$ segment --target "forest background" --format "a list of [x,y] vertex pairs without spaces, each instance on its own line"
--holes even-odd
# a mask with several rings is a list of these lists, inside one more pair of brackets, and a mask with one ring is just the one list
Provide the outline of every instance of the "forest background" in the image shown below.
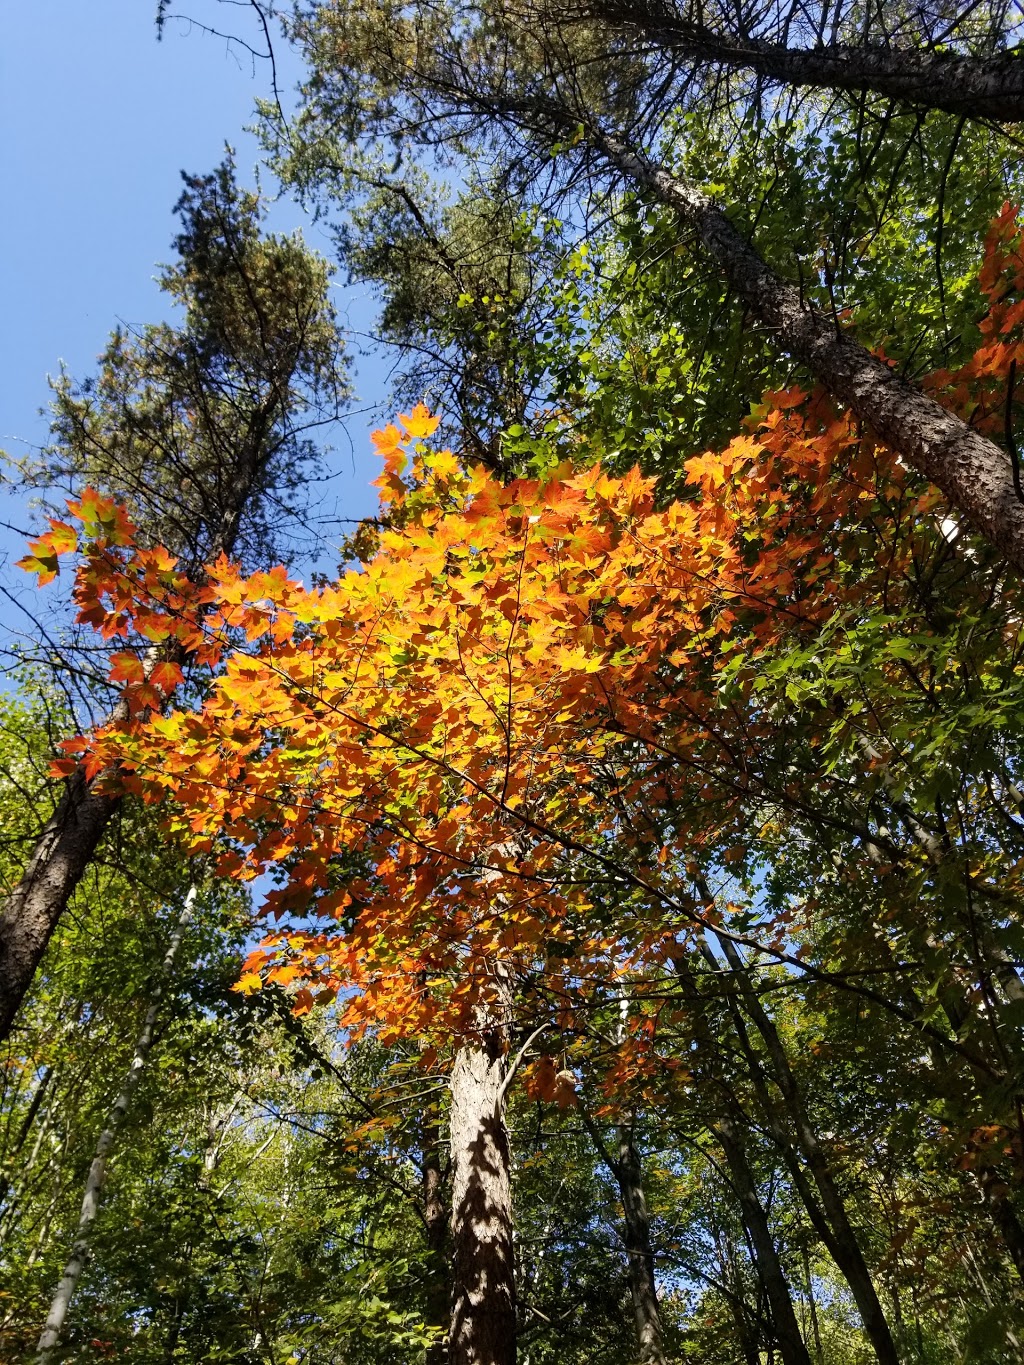
[[[131,314],[96,363],[75,352],[41,447],[10,442],[13,505],[42,494],[56,518],[6,602],[0,1005],[5,1039],[0,1188],[0,1332],[6,1359],[307,1361],[995,1361],[1020,1359],[1022,1327],[1020,571],[1024,521],[1017,456],[1024,258],[1018,222],[1020,97],[1013,6],[311,6],[290,23],[291,48],[259,6],[210,3],[192,32],[162,4],[164,47],[190,76],[214,53],[257,72],[264,186],[298,195],[303,214],[251,197],[240,115],[210,115],[239,158],[205,142],[167,227],[160,291],[126,308],[95,269],[100,311]],[[151,138],[123,109],[157,108],[165,144],[201,110],[180,73],[163,93],[107,83],[117,172],[102,202],[120,206]],[[786,76],[783,44],[857,57],[862,46],[896,58],[837,91],[834,64]],[[87,146],[65,138],[56,231],[65,244]],[[139,238],[124,207],[89,255],[97,266]],[[21,395],[39,389],[29,344],[10,365]],[[959,52],[996,65],[989,84],[950,64]],[[274,41],[280,103],[266,73],[264,17]],[[352,463],[379,479],[380,509],[366,499]],[[86,39],[68,30],[74,60],[90,70]],[[363,394],[383,427],[369,445]]]

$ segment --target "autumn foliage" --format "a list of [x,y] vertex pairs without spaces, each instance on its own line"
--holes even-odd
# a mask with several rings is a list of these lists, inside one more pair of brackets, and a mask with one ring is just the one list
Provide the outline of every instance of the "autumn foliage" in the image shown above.
[[[239,988],[289,985],[298,1011],[338,997],[342,1025],[352,1033],[443,1039],[464,1029],[496,958],[513,966],[524,989],[545,995],[568,1024],[581,998],[614,973],[656,971],[694,926],[722,922],[722,912],[680,889],[695,864],[727,867],[745,858],[752,801],[802,800],[785,767],[787,735],[814,755],[799,784],[825,783],[866,723],[856,708],[805,697],[793,659],[822,640],[838,641],[856,617],[905,611],[910,566],[945,549],[938,497],[820,393],[774,392],[727,448],[688,460],[686,497],[659,507],[652,482],[635,470],[617,479],[588,464],[585,442],[539,477],[505,483],[428,444],[437,422],[421,407],[373,437],[385,467],[379,481],[383,525],[364,561],[327,586],[305,587],[280,568],[247,576],[222,558],[197,582],[162,551],[139,549],[118,510],[89,494],[70,509],[83,528],[74,596],[83,619],[124,644],[111,668],[134,717],[69,743],[55,773],[77,761],[150,801],[169,799],[170,822],[192,849],[216,851],[223,872],[246,880],[270,872],[277,884],[265,900],[269,935],[245,965]],[[1007,374],[1024,354],[1020,292],[1024,271],[1020,231],[1010,209],[994,225],[982,280],[992,303],[978,352],[964,370],[932,377],[934,391],[989,426],[1002,419]],[[46,581],[80,540],[72,527],[56,522],[23,563]],[[159,710],[184,675],[171,661],[144,671],[143,651],[171,644],[191,661],[187,704]],[[760,923],[758,943],[792,961],[786,923]],[[660,1007],[655,1002],[633,1022],[633,1049],[643,1051]],[[567,1088],[546,1061],[532,1083],[564,1101]],[[883,655],[880,667],[902,677],[900,659]]]

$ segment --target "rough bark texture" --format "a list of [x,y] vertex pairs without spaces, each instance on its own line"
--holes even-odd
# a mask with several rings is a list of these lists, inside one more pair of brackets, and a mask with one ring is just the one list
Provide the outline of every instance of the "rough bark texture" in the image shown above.
[[1013,123],[1024,119],[1024,62],[1018,54],[1009,51],[981,57],[895,46],[830,44],[812,48],[795,48],[719,31],[687,19],[665,4],[624,5],[616,0],[596,0],[594,13],[612,23],[653,39],[696,62],[749,71],[781,84],[881,94],[911,104],[974,118]]
[[777,1346],[785,1365],[812,1365],[801,1335],[788,1283],[776,1249],[766,1212],[759,1198],[738,1125],[730,1118],[722,1120],[714,1131],[725,1154],[730,1176],[753,1249],[758,1273],[770,1305]]
[[[782,1096],[792,1129],[820,1199],[820,1211],[813,1199],[805,1199],[808,1211],[835,1262],[849,1285],[874,1351],[882,1365],[900,1365],[900,1358],[843,1199],[836,1185],[827,1154],[819,1142],[780,1036],[751,986],[744,962],[735,945],[723,936],[717,936],[743,998],[744,1005],[765,1044],[775,1082]],[[712,954],[709,962],[718,967]]]
[[690,225],[753,316],[773,333],[782,349],[803,364],[833,397],[842,403],[911,466],[934,483],[984,536],[1018,569],[1024,569],[1024,504],[1016,497],[1009,455],[879,360],[849,334],[802,299],[799,288],[776,275],[706,192],[675,176],[615,138],[591,127],[587,134],[592,146],[623,174],[681,216]]
[[160,1003],[171,976],[186,928],[191,919],[197,892],[193,885],[189,891],[153,988],[148,1008],[136,1042],[133,1058],[121,1090],[111,1107],[106,1126],[99,1137],[87,1177],[79,1221],[70,1259],[55,1293],[38,1345],[37,1365],[49,1365],[58,1346],[67,1313],[88,1257],[92,1228],[99,1210],[107,1160],[139,1082],[150,1052]]
[[453,1300],[449,1342],[449,1365],[516,1365],[516,1321],[509,1141],[505,1120],[505,1081],[508,1070],[507,1007],[503,999],[486,1010],[476,1038],[464,1041],[457,1051],[452,1071],[450,1127],[452,1178]]
[[613,1168],[619,1186],[624,1216],[625,1239],[630,1290],[637,1329],[640,1365],[667,1365],[654,1272],[654,1258],[650,1232],[650,1220],[643,1187],[641,1162],[628,1127],[622,1126],[619,1130],[618,1158]]
[[61,914],[91,859],[103,833],[120,801],[116,796],[98,795],[79,769],[68,781],[59,804],[44,828],[20,882],[7,898],[0,915],[0,1039],[7,1038],[21,1003]]

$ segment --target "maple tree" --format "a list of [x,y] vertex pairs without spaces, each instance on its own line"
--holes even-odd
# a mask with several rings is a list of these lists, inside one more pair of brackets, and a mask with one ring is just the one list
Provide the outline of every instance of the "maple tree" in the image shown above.
[[[73,600],[120,704],[116,724],[69,745],[42,780],[51,739],[39,733],[29,778],[10,751],[25,724],[0,706],[0,867],[13,885],[58,780],[122,812],[55,932],[0,1064],[0,1329],[16,1353],[35,1342],[72,1243],[87,1166],[154,998],[167,898],[158,869],[219,864],[227,902],[265,901],[235,990],[239,934],[210,923],[171,992],[100,1212],[59,1349],[63,1358],[298,1360],[478,1365],[581,1363],[1003,1361],[1020,1355],[1024,1267],[1021,1009],[1024,747],[1019,584],[998,550],[974,534],[991,499],[967,480],[976,529],[908,463],[908,428],[859,427],[838,374],[794,343],[794,326],[889,383],[994,461],[1009,522],[1020,516],[1021,231],[1006,208],[988,238],[980,332],[974,264],[985,223],[1021,187],[1010,131],[971,121],[986,75],[1012,67],[1005,5],[950,16],[906,6],[780,6],[758,18],[760,48],[713,50],[747,21],[704,7],[330,3],[300,6],[287,25],[311,68],[293,120],[265,105],[263,132],[277,172],[328,217],[342,267],[383,301],[378,326],[402,359],[388,411],[427,401],[379,434],[381,514],[344,545],[351,571],[303,585],[264,501],[231,507],[240,457],[264,456],[276,508],[294,503],[318,418],[346,389],[330,313],[302,310],[328,276],[296,243],[200,229],[189,240],[205,269],[165,276],[182,297],[205,279],[215,346],[244,361],[242,372],[195,368],[188,327],[117,334],[94,381],[58,383],[54,446],[35,465],[38,483],[77,491],[23,565],[48,581],[78,554]],[[236,245],[262,281],[256,327],[228,264]],[[914,86],[921,69],[953,76],[956,115],[915,112],[905,97],[949,103],[950,89]],[[271,370],[292,399],[269,435],[261,422]],[[666,32],[701,11],[704,57]],[[863,93],[849,100],[828,73],[838,51]],[[772,309],[788,279],[801,307],[780,325]],[[231,175],[186,182],[196,203]],[[798,71],[826,93],[786,90]]]
[[[808,741],[820,749],[819,784],[839,782],[838,762],[871,740],[849,705],[834,716],[792,665],[873,615],[892,621],[915,559],[945,543],[937,494],[915,485],[893,453],[870,441],[824,397],[797,390],[770,395],[743,436],[686,464],[691,496],[660,509],[637,470],[614,478],[578,459],[508,485],[426,444],[437,423],[422,407],[377,434],[383,526],[360,566],[325,587],[305,588],[281,569],[247,575],[222,557],[198,585],[161,550],[138,549],[113,504],[92,496],[76,508],[86,553],[74,587],[80,610],[110,638],[175,642],[215,673],[202,707],[150,714],[179,678],[144,679],[132,648],[113,656],[131,720],[69,744],[58,770],[81,759],[90,773],[117,767],[118,783],[150,800],[174,797],[171,824],[195,851],[218,851],[221,871],[246,879],[270,869],[281,881],[264,906],[277,925],[247,963],[238,986],[247,993],[267,982],[289,987],[297,1013],[337,998],[340,1025],[352,1037],[432,1040],[428,1060],[453,1037],[458,1051],[478,1051],[504,980],[514,983],[514,1011],[527,1020],[543,1008],[568,1029],[594,989],[628,975],[658,983],[692,933],[703,931],[858,994],[998,1081],[1003,1072],[984,1040],[991,1007],[973,1006],[979,1029],[947,1031],[850,975],[815,963],[792,944],[792,909],[746,928],[741,905],[728,912],[683,888],[701,869],[734,867],[750,857],[750,803],[827,821],[822,804],[780,770],[776,753]],[[989,428],[1004,418],[1006,381],[1020,357],[1022,239],[1009,207],[993,227],[982,281],[993,302],[978,352],[963,370],[932,376],[932,388]],[[679,1062],[658,1052],[659,992],[639,987],[639,1008],[611,1066],[612,1083],[661,1088]],[[62,522],[34,544],[27,566],[47,575],[77,534]],[[560,1081],[542,1058],[529,1081],[534,1095],[557,1098]],[[907,652],[893,645],[887,668],[901,669]],[[840,670],[824,676],[826,691],[846,686]],[[991,873],[969,873],[982,889]]]
[[[197,581],[161,549],[140,548],[113,501],[89,494],[43,537],[23,565],[46,579],[82,541],[74,592],[82,616],[124,647],[112,659],[129,718],[67,745],[57,772],[79,763],[151,801],[173,798],[170,826],[194,852],[216,852],[221,872],[246,880],[268,871],[280,882],[264,902],[273,926],[240,975],[241,992],[284,986],[298,1015],[331,1000],[347,1037],[422,1044],[425,1065],[450,1053],[500,1108],[515,1069],[510,1055],[517,1026],[536,1043],[535,1021],[570,1034],[629,984],[629,1025],[598,1067],[612,1115],[626,1093],[669,1105],[687,1070],[667,1040],[682,1016],[665,998],[665,979],[689,980],[688,956],[710,941],[857,998],[968,1071],[999,1135],[1014,1071],[1004,1010],[1020,986],[997,914],[970,931],[951,902],[937,928],[947,938],[937,988],[949,1026],[837,956],[799,945],[830,929],[813,896],[759,899],[751,888],[770,851],[776,879],[787,874],[774,842],[803,827],[864,849],[887,893],[889,922],[902,934],[905,898],[933,877],[1006,905],[1018,872],[985,838],[958,851],[928,832],[927,784],[891,771],[908,760],[894,740],[922,675],[961,645],[957,615],[930,625],[916,566],[947,575],[991,709],[973,722],[997,731],[1016,698],[1017,645],[1011,594],[994,554],[975,544],[959,559],[939,498],[823,395],[793,390],[768,395],[740,437],[687,462],[688,497],[658,507],[653,482],[635,470],[614,478],[586,460],[586,445],[536,454],[541,476],[507,483],[428,444],[438,422],[422,406],[373,436],[382,461],[380,526],[355,542],[363,561],[335,582],[306,589],[282,568],[247,575],[223,556]],[[985,430],[1005,421],[1021,350],[1022,234],[1009,205],[991,230],[981,282],[991,302],[979,349],[960,371],[934,373],[928,386]],[[200,705],[154,713],[181,676],[144,677],[139,650],[170,641],[212,675]],[[527,1070],[529,1095],[574,1105],[575,1076],[543,1053]],[[845,791],[852,762],[911,833],[910,850]],[[713,1119],[755,1221],[762,1218],[733,1110]],[[755,1010],[781,1092],[800,1131],[799,1093]],[[1015,1256],[1012,1208],[992,1184],[992,1216]],[[836,1238],[844,1214],[802,1137],[824,1199]],[[781,1334],[790,1297],[780,1265],[773,1314]],[[706,884],[712,874],[735,889],[719,903]],[[803,1358],[794,1318],[785,1358]],[[978,965],[995,986],[971,989]],[[687,1004],[699,1040],[709,1024]]]

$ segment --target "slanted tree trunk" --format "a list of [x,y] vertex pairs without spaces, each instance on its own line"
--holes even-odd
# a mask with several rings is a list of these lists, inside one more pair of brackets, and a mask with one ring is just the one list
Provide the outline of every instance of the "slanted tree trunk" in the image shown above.
[[[592,125],[584,127],[588,141],[607,163],[672,210],[692,228],[751,314],[773,334],[781,349],[800,362],[833,397],[846,406],[911,466],[930,480],[1018,570],[1024,569],[1024,503],[1016,495],[1010,458],[1007,453],[873,355],[846,330],[808,304],[797,287],[780,277],[759,255],[707,192],[656,164],[618,138]],[[536,112],[567,128],[579,124],[565,109],[538,106]]]
[[[70,899],[90,863],[106,829],[122,802],[120,794],[97,791],[111,779],[110,771],[101,772],[88,781],[81,766],[67,779],[61,799],[38,839],[22,876],[0,908],[0,1041],[6,1039],[54,931]],[[235,482],[228,493],[214,539],[212,556],[231,553],[237,538],[242,515],[254,491],[258,470],[258,452],[254,449],[239,453]],[[110,721],[125,720],[129,711],[122,701],[111,714]],[[162,655],[154,648],[147,652],[146,667],[150,671]]]
[[[305,433],[337,410],[345,386],[335,367],[341,354],[324,276],[312,260],[310,273],[293,270],[291,247],[259,234],[260,213],[235,189],[230,159],[210,177],[186,177],[186,192],[178,206],[184,232],[177,239],[180,267],[162,274],[161,284],[187,305],[185,327],[157,343],[140,332],[141,378],[120,389],[107,355],[97,396],[111,383],[110,397],[97,398],[99,417],[124,437],[124,450],[158,452],[136,467],[136,454],[115,454],[82,415],[74,392],[60,388],[58,428],[68,449],[56,462],[62,476],[91,478],[90,469],[99,468],[98,482],[114,489],[131,489],[151,532],[165,531],[185,570],[197,576],[220,555],[234,555],[247,512],[281,491],[307,457]],[[59,804],[39,837],[20,882],[0,905],[0,1040],[6,1037],[55,927],[121,800],[97,791],[107,772],[88,782],[80,770],[67,781]],[[188,493],[169,516],[168,471],[175,471]],[[151,496],[146,477],[153,462],[160,465]]]
[[791,48],[734,32],[724,32],[688,18],[671,5],[654,0],[639,4],[617,0],[595,0],[592,10],[595,17],[653,39],[696,62],[749,71],[780,84],[857,92],[873,92],[924,108],[941,110],[970,118],[1010,122],[1024,121],[1024,60],[1010,51],[983,57],[895,46],[831,44],[810,48]]
[[510,1142],[505,1120],[505,1101],[511,1007],[508,983],[499,966],[493,978],[493,998],[478,1008],[476,1035],[461,1042],[456,1053],[451,1078],[450,1130],[452,1181],[453,1302],[449,1339],[449,1365],[516,1365],[516,1308],[512,1227]]
[[800,1331],[788,1282],[777,1251],[765,1209],[761,1203],[738,1124],[731,1116],[719,1121],[713,1131],[721,1145],[726,1158],[731,1180],[753,1248],[758,1272],[770,1305],[776,1340],[784,1365],[812,1365]]
[[[0,1041],[6,1039],[54,931],[70,899],[90,863],[106,829],[122,802],[120,794],[97,791],[111,779],[111,771],[101,772],[88,781],[81,766],[68,778],[60,801],[38,839],[22,876],[0,908]],[[256,453],[249,451],[239,455],[236,482],[228,495],[221,521],[217,526],[212,557],[232,552],[243,512],[253,494],[258,470]],[[161,654],[154,648],[148,652],[145,664],[147,671],[160,661]],[[111,714],[110,721],[127,719],[127,709],[122,701]]]
[[709,1077],[712,1086],[721,1092],[721,1118],[708,1128],[721,1145],[752,1250],[757,1273],[769,1305],[777,1343],[785,1365],[811,1365],[798,1324],[790,1290],[775,1244],[766,1211],[761,1203],[744,1139],[745,1115],[726,1083],[720,1041],[710,1025],[702,998],[684,951],[680,949],[672,958],[672,964],[684,995],[691,1009],[698,1054],[706,1057],[712,1069]]
[[159,971],[124,1083],[110,1110],[106,1126],[100,1135],[86,1181],[81,1211],[71,1255],[56,1291],[38,1345],[37,1365],[49,1365],[55,1354],[69,1308],[89,1254],[92,1230],[100,1205],[108,1158],[114,1146],[117,1135],[139,1083],[151,1049],[160,1003],[172,975],[185,930],[192,917],[197,891],[194,885],[189,890]]
[[492,92],[465,84],[444,86],[444,95],[459,106],[503,122],[549,146],[552,137],[564,137],[570,146],[585,144],[603,163],[670,210],[690,228],[755,321],[771,333],[781,350],[805,366],[819,384],[907,463],[934,484],[980,533],[1018,570],[1024,570],[1024,501],[1017,497],[1010,455],[868,350],[832,316],[825,315],[805,300],[799,287],[780,276],[741,233],[707,190],[652,160],[620,136],[601,127],[586,110],[544,95]]
[[[742,995],[744,1007],[758,1030],[766,1047],[775,1081],[782,1096],[792,1128],[821,1202],[819,1210],[815,1200],[804,1200],[810,1216],[852,1292],[866,1332],[878,1359],[884,1365],[900,1365],[900,1358],[844,1201],[837,1188],[828,1157],[819,1142],[780,1036],[751,986],[746,965],[735,945],[724,936],[716,935]],[[737,1022],[742,1044],[747,1041],[741,1017]],[[708,949],[708,962],[718,971],[718,963]],[[753,1068],[758,1069],[757,1058],[750,1057]],[[804,1182],[797,1176],[798,1188]]]
[[97,846],[121,799],[115,795],[99,795],[80,769],[70,777],[56,809],[40,835],[21,880],[7,898],[0,915],[0,1040],[9,1035],[14,1019],[60,917],[93,856]]

